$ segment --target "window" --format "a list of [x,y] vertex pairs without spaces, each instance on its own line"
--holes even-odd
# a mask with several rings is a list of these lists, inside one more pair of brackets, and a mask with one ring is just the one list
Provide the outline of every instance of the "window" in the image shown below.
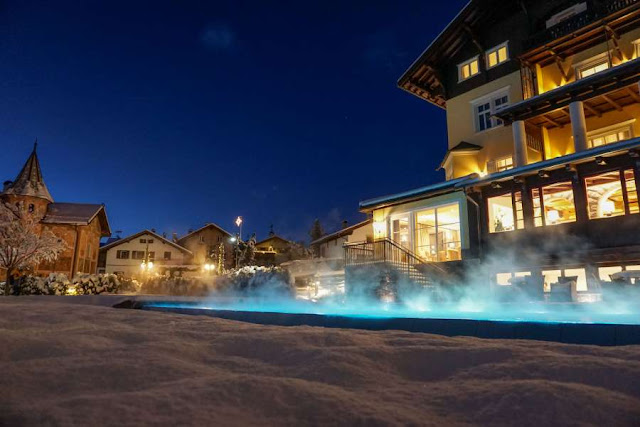
[[458,65],[459,78],[459,82],[466,80],[478,74],[479,74],[479,61],[477,56],[473,58]]
[[585,184],[587,195],[587,199],[589,218],[594,219],[613,217],[628,214],[639,213],[638,196],[636,189],[634,173],[632,169],[623,171],[617,170],[590,177],[585,178]]
[[490,173],[500,172],[508,170],[513,168],[513,158],[514,157],[510,156],[505,157],[494,160],[487,162],[487,171]]
[[636,58],[640,58],[640,39],[633,42],[632,42],[634,46],[634,52],[635,54],[633,58],[636,59]]
[[132,251],[132,259],[141,260],[145,258],[145,251]]
[[163,255],[164,260],[171,260],[171,252],[164,252],[164,257]]
[[512,278],[519,278],[524,277],[531,276],[531,272],[523,271],[524,272],[506,273],[497,273],[495,280],[496,284],[502,286],[508,286],[512,284]]
[[509,59],[508,46],[508,41],[502,44],[491,49],[486,52],[486,60],[487,68],[491,68],[501,64],[505,62]]
[[590,147],[596,147],[621,141],[629,139],[633,137],[633,129],[632,124],[634,120],[599,129],[588,133],[588,139]]
[[150,261],[154,261],[155,259],[155,253],[154,251],[150,251],[149,253],[148,251],[148,256]]
[[391,226],[392,240],[397,243],[408,248],[410,244],[409,239],[409,216],[399,218],[392,218],[391,222]]
[[508,88],[506,88],[477,100],[471,102],[472,104],[474,112],[476,132],[480,132],[492,128],[499,126],[503,124],[500,119],[493,117],[495,114],[509,106],[509,101]]
[[34,204],[29,204],[28,207],[28,211],[29,213],[33,213],[35,209],[35,208]]
[[574,201],[574,196],[571,182],[561,182],[542,187],[532,189],[532,196],[534,208],[534,224],[536,227],[566,223],[576,221],[576,213]]
[[116,258],[119,259],[129,259],[130,251],[126,250],[118,250],[116,253]]
[[147,243],[152,244],[154,243],[154,239],[149,239],[148,238]]
[[452,204],[426,210],[416,213],[416,251],[419,256],[428,261],[434,261],[441,262],[459,260],[461,259],[461,237],[459,203]]
[[607,70],[610,66],[608,54],[606,52],[588,60],[574,65],[576,80],[581,79],[589,77],[597,73]]
[[140,239],[140,241],[139,239],[140,243],[144,244],[148,242],[147,241],[146,239]]
[[578,268],[576,269],[564,269],[564,277],[569,278],[576,278],[577,282],[576,291],[588,291],[586,276],[586,272],[584,268]]
[[489,229],[490,233],[506,232],[524,228],[523,210],[521,192],[508,193],[503,195],[487,198],[487,202],[489,223]]

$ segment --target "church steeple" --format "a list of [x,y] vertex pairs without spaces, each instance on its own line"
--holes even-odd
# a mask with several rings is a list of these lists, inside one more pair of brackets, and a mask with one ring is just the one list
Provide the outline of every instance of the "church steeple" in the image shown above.
[[54,202],[44,182],[40,165],[37,155],[37,139],[36,139],[33,150],[23,167],[14,181],[6,185],[2,194],[8,195],[37,197],[52,202]]

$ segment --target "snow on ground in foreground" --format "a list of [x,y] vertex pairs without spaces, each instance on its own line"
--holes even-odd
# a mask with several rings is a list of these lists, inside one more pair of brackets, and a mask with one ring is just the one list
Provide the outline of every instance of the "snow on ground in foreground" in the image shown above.
[[0,425],[136,425],[147,424],[186,425],[306,424],[376,425],[403,424],[462,425],[466,424],[499,425],[509,424],[542,426],[576,424],[613,425],[637,425],[640,419],[640,346],[609,348],[526,341],[455,338],[395,331],[374,332],[303,327],[262,326],[205,317],[149,312],[65,303],[55,298],[0,297],[0,392]]

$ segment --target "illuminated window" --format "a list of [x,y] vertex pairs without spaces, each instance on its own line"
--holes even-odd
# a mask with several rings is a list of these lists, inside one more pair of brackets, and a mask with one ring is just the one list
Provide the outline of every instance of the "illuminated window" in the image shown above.
[[392,240],[399,244],[408,248],[410,246],[409,237],[409,220],[408,216],[400,218],[392,218],[391,222],[391,226]]
[[512,284],[512,278],[520,278],[524,277],[531,276],[531,271],[521,271],[523,272],[496,273],[496,284],[502,286],[507,286]]
[[566,223],[576,221],[576,214],[573,191],[571,182],[561,182],[534,189],[532,191],[532,196],[534,208],[534,224],[536,227]]
[[439,262],[461,260],[461,237],[459,204],[457,203],[426,210],[416,213],[416,251],[419,256],[428,261],[435,261]]
[[509,60],[509,56],[508,47],[508,41],[502,44],[491,49],[486,52],[486,58],[487,68],[491,68],[501,64]]
[[524,229],[523,210],[521,192],[517,192],[509,193],[502,195],[489,198],[487,200],[489,223],[489,229],[490,233],[495,233],[499,232],[512,231],[515,229]]
[[638,58],[640,57],[640,40],[637,40],[633,42],[635,55],[633,59]]
[[595,147],[613,143],[629,139],[633,137],[633,132],[632,121],[627,122],[613,126],[596,130],[588,133],[588,139],[590,147]]
[[466,80],[478,74],[479,74],[479,61],[477,56],[473,58],[458,65],[459,78],[459,82]]
[[601,267],[598,269],[598,273],[600,280],[605,281],[610,281],[612,280],[610,276],[616,273],[622,272],[623,270],[622,266],[611,266],[609,267]]
[[604,53],[588,60],[580,63],[574,66],[575,70],[576,79],[581,79],[589,77],[595,74],[606,70],[610,68],[610,64],[608,54]]
[[576,269],[564,269],[564,277],[569,278],[576,278],[577,283],[576,290],[579,291],[584,291],[588,290],[586,276],[586,272],[584,268],[580,268]]
[[548,271],[542,271],[542,274],[544,278],[544,292],[550,292],[551,290],[551,284],[559,283],[558,282],[559,280],[562,275],[562,270],[550,270]]
[[491,161],[487,162],[487,171],[490,173],[500,172],[514,168],[513,167],[513,156],[508,156]]
[[585,178],[585,185],[587,193],[587,197],[589,218],[593,219],[613,217],[628,214],[639,213],[638,197],[633,170],[629,169],[624,171],[617,170]]
[[509,98],[508,89],[502,89],[498,91],[471,102],[474,112],[476,132],[479,132],[499,126],[503,124],[502,120],[494,117],[495,114],[509,106]]

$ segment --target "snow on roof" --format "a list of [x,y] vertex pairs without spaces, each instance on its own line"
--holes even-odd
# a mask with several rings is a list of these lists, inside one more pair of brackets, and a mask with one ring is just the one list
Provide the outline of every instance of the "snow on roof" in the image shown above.
[[202,227],[196,230],[191,232],[184,236],[178,239],[180,242],[206,229],[210,227],[212,227],[216,228],[229,236],[232,236],[232,234],[225,230],[221,227],[214,223],[207,223]]
[[484,184],[496,181],[511,179],[517,176],[534,174],[541,170],[555,169],[571,163],[581,163],[597,157],[614,155],[640,147],[640,137],[596,147],[583,151],[538,162],[496,173],[487,175],[483,177],[475,173],[470,175],[391,195],[384,196],[360,202],[360,210],[371,210],[388,204],[395,203],[422,196],[426,198],[445,193],[460,190],[471,186]]
[[141,236],[146,235],[150,235],[166,244],[168,244],[183,252],[188,254],[192,254],[192,252],[176,243],[152,231],[146,229],[139,232],[123,238],[117,240],[107,244],[101,247],[100,250],[108,250],[112,248],[131,241]]
[[310,243],[311,245],[315,245],[343,237],[343,236],[352,234],[354,230],[365,226],[373,222],[371,218],[348,227],[342,229],[330,234],[323,236],[320,238],[315,240]]
[[51,224],[88,225],[92,220],[98,216],[102,226],[102,232],[103,236],[110,236],[110,229],[104,205],[96,204],[64,203],[52,203],[47,206],[47,210],[45,216],[41,222]]

